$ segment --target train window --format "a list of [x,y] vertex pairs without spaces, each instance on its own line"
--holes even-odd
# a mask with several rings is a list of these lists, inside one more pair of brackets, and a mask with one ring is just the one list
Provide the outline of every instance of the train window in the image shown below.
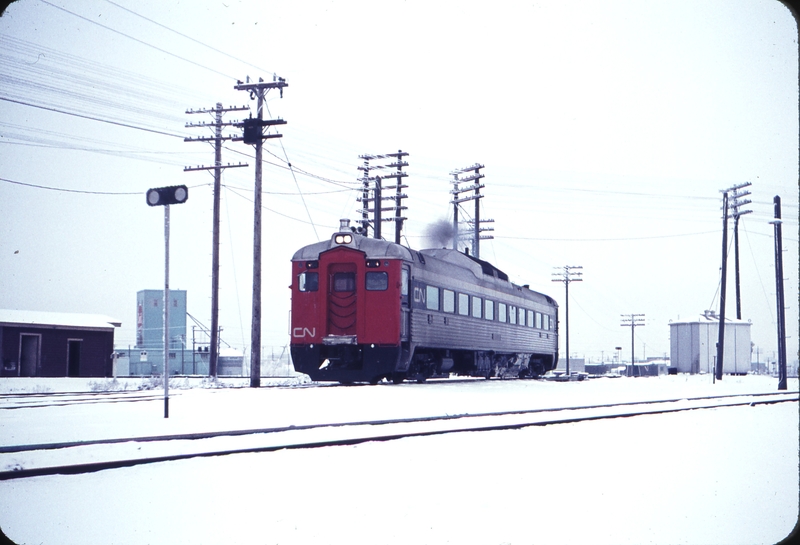
[[430,310],[439,310],[439,288],[432,286],[426,286],[426,308]]
[[401,290],[401,296],[407,297],[409,293],[409,270],[405,268],[402,269]]
[[474,296],[472,298],[472,316],[476,318],[482,318],[482,313],[483,303],[481,298]]
[[366,284],[366,290],[371,291],[384,291],[388,289],[388,272],[374,272],[370,271],[365,274]]
[[527,314],[527,323],[528,327],[534,327],[535,322],[534,321],[534,311],[528,309]]
[[506,322],[507,320],[506,313],[507,315],[507,305],[504,303],[498,303],[498,321],[502,322]]
[[490,320],[494,320],[494,302],[488,299],[484,301],[485,303],[485,314],[484,312],[485,319]]
[[519,307],[518,312],[519,314],[518,323],[523,326],[526,325],[525,319],[526,315],[526,313],[525,309]]
[[509,321],[512,325],[517,323],[517,311],[515,306],[511,305],[509,307]]
[[544,329],[548,330],[552,329],[552,321],[550,316],[548,315],[544,315]]
[[298,277],[298,287],[299,291],[304,292],[312,292],[318,290],[319,280],[319,273],[315,272],[302,272]]
[[538,330],[543,328],[542,315],[541,313],[537,312],[535,314],[535,326]]
[[333,282],[333,292],[351,292],[355,291],[355,273],[349,272],[338,272],[334,273]]
[[469,316],[469,296],[465,293],[458,293],[458,313],[463,316]]
[[455,294],[452,290],[444,289],[443,292],[443,312],[455,313]]

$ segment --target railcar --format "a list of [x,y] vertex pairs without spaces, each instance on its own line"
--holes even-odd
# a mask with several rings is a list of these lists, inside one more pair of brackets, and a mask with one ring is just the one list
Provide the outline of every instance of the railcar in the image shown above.
[[449,249],[413,250],[399,244],[362,236],[350,229],[347,220],[342,220],[340,228],[329,240],[302,247],[292,258],[290,349],[295,368],[315,381],[333,381],[342,383],[415,380],[454,375],[485,377],[536,377],[556,367],[558,357],[558,305],[551,297],[509,282],[507,275],[486,261]]

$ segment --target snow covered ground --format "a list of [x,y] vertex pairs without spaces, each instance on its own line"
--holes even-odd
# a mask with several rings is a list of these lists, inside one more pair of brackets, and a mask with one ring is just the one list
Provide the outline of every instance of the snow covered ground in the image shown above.
[[[414,438],[353,446],[235,455],[147,465],[85,475],[41,477],[0,482],[0,528],[17,543],[39,544],[100,543],[160,544],[191,543],[523,544],[528,543],[776,543],[789,534],[798,520],[798,403],[706,410],[501,431]],[[710,376],[679,376],[603,379],[566,383],[534,381],[486,381],[321,388],[290,387],[171,390],[170,419],[163,419],[163,400],[69,405],[58,407],[0,410],[0,444],[9,445],[387,418],[468,413],[687,397],[709,394],[776,392],[777,379],[762,376],[728,377],[713,385]],[[89,383],[66,379],[0,379],[0,391],[89,391]],[[789,390],[798,390],[798,379],[789,379]]]

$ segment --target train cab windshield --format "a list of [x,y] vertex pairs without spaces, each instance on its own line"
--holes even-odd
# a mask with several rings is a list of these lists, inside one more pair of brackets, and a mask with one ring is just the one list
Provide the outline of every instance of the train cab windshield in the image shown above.
[[316,272],[302,272],[298,277],[298,287],[299,291],[304,292],[312,292],[318,290],[319,282],[319,274]]

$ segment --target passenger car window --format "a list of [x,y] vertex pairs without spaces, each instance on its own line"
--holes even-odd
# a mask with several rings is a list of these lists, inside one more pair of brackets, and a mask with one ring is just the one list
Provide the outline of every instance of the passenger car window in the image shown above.
[[498,321],[502,322],[506,322],[506,317],[507,305],[504,303],[498,303]]
[[426,308],[430,310],[439,310],[439,288],[432,286],[426,286]]
[[384,291],[388,289],[388,272],[367,272],[365,276],[366,282],[366,290],[371,291]]
[[452,290],[444,289],[443,292],[443,311],[451,313],[455,312],[455,294]]
[[460,315],[469,316],[469,295],[460,293],[458,295],[458,312]]
[[304,292],[312,292],[318,290],[319,280],[319,274],[316,272],[304,272],[299,275],[298,280],[298,287],[299,291]]
[[517,314],[516,307],[510,304],[509,309],[509,321],[512,325],[517,323]]
[[485,319],[490,320],[494,320],[494,302],[490,300],[485,300]]
[[483,303],[481,298],[473,296],[472,299],[472,316],[476,318],[482,318],[482,313]]

